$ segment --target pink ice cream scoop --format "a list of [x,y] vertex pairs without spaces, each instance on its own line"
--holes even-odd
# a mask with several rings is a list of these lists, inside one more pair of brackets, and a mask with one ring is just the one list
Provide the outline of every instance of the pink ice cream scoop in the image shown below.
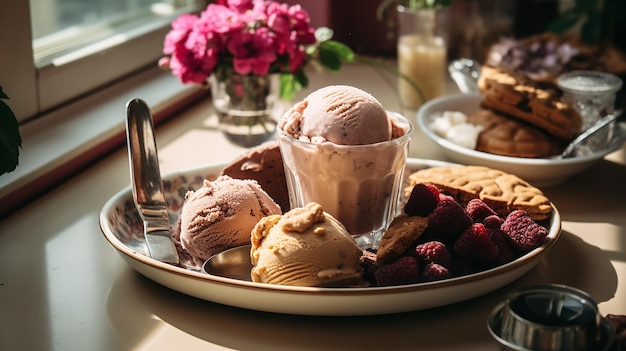
[[241,245],[250,244],[251,232],[258,221],[265,216],[281,213],[280,207],[264,192],[256,181],[235,179],[228,176],[221,176],[213,181],[205,180],[201,189],[187,192],[180,216],[180,244],[193,258],[196,265],[200,265],[213,255],[227,249]]
[[357,145],[372,144],[392,139],[392,125],[386,111],[378,101],[370,94],[360,89],[354,87],[341,85],[332,85],[320,89],[312,93],[300,102],[295,104],[285,115],[281,122],[280,128],[294,138],[315,143],[321,143],[327,141],[341,145]]

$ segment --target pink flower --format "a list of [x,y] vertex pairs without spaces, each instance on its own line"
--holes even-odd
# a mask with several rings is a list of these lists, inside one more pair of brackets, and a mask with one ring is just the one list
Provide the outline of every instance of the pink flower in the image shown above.
[[294,28],[299,31],[303,30],[304,31],[308,31],[310,22],[310,18],[308,12],[299,5],[294,5],[289,8],[289,15],[294,23]]
[[243,75],[251,73],[257,75],[265,75],[269,73],[270,66],[276,59],[276,55],[273,48],[273,37],[271,32],[266,28],[259,28],[253,32],[246,32],[239,35],[233,36],[228,44],[228,50],[233,54],[234,58],[233,65],[236,72]]
[[199,16],[188,14],[182,15],[172,22],[172,29],[165,37],[163,51],[166,56],[158,62],[161,67],[167,67],[184,83],[204,84],[208,77],[217,72],[235,72],[242,75],[266,75],[270,73],[299,73],[310,60],[306,50],[308,46],[317,44],[308,13],[299,5],[288,5],[269,0],[217,0],[206,7]]
[[200,19],[196,22],[196,26],[203,28],[202,31],[224,34],[234,30],[239,30],[245,27],[245,23],[239,19],[240,14],[225,6],[214,4],[209,4],[206,10],[201,13]]
[[268,28],[274,32],[277,36],[282,37],[289,37],[292,27],[291,19],[289,15],[289,7],[285,4],[271,3],[267,8],[267,15],[268,17],[267,22]]
[[175,76],[176,75],[184,84],[192,83],[199,84],[203,84],[209,76],[198,67],[197,66],[194,61],[183,55],[173,56],[170,60],[170,68]]
[[186,38],[198,19],[198,17],[194,15],[187,14],[183,14],[175,20],[172,24],[172,30],[166,35],[164,43],[164,47],[163,52],[166,54],[172,54],[177,50],[179,46],[184,45]]
[[226,0],[226,5],[231,9],[235,10],[240,13],[244,13],[244,12],[253,8],[253,1],[251,0]]
[[294,46],[289,47],[289,68],[291,72],[295,72],[301,69],[306,62],[307,57],[305,52],[302,46]]

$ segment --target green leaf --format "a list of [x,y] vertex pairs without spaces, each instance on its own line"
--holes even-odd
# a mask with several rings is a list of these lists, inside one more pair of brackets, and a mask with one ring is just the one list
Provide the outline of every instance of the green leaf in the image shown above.
[[294,75],[290,73],[282,73],[280,76],[280,96],[282,99],[290,101],[295,97],[295,93],[296,89]]
[[[18,164],[19,155],[19,151],[22,142],[18,126],[17,120],[13,112],[10,108],[4,101],[0,100],[0,175],[15,170]],[[8,97],[0,86],[0,99],[8,99]]]
[[280,76],[281,85],[280,86],[280,97],[285,100],[290,101],[294,99],[296,91],[307,87],[309,82],[307,77],[303,70],[300,70],[294,74],[290,73],[282,73]]
[[319,60],[322,65],[323,66],[330,71],[335,72],[340,70],[341,66],[341,59],[334,51],[330,50],[320,47],[319,50]]
[[324,46],[328,46],[329,48],[337,53],[341,60],[348,62],[350,62],[354,61],[355,54],[354,53],[352,49],[348,46],[340,42],[330,40],[332,41],[329,41],[325,42]]
[[308,87],[309,83],[309,80],[307,76],[303,70],[301,70],[295,73],[295,84],[297,88],[297,89],[304,88]]
[[354,60],[354,53],[349,47],[344,44],[337,41],[330,40],[324,42],[320,44],[318,48],[319,52],[319,60],[322,65],[327,69],[331,71],[338,71],[341,67],[343,61],[350,62]]

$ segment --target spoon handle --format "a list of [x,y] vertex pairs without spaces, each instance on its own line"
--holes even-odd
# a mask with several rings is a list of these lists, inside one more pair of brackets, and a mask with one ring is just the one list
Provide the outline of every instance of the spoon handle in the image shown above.
[[163,189],[159,165],[152,118],[148,106],[143,100],[133,99],[127,103],[127,118],[126,122],[128,149],[131,172],[131,179],[133,198],[139,213],[144,223],[144,234],[150,257],[160,261],[177,264],[179,263],[179,256],[170,233],[169,221],[166,202]]
[[570,156],[577,146],[589,137],[601,129],[621,116],[623,110],[619,109],[607,115],[602,118],[572,141],[565,149],[560,156],[561,158],[565,158]]

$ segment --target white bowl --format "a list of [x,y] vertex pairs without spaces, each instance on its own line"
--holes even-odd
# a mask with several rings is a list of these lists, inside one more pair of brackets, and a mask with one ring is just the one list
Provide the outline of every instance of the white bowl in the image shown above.
[[437,113],[445,111],[459,111],[467,115],[477,112],[480,108],[480,103],[483,98],[481,94],[453,94],[434,99],[423,105],[417,113],[417,123],[423,132],[440,146],[451,161],[462,164],[484,166],[503,171],[517,176],[537,186],[544,186],[556,184],[564,181],[568,178],[587,169],[610,153],[615,151],[623,146],[625,140],[617,136],[626,135],[626,123],[616,123],[615,136],[610,146],[603,150],[588,155],[562,159],[534,158],[522,158],[496,155],[467,148],[459,145],[439,136],[429,126]]

